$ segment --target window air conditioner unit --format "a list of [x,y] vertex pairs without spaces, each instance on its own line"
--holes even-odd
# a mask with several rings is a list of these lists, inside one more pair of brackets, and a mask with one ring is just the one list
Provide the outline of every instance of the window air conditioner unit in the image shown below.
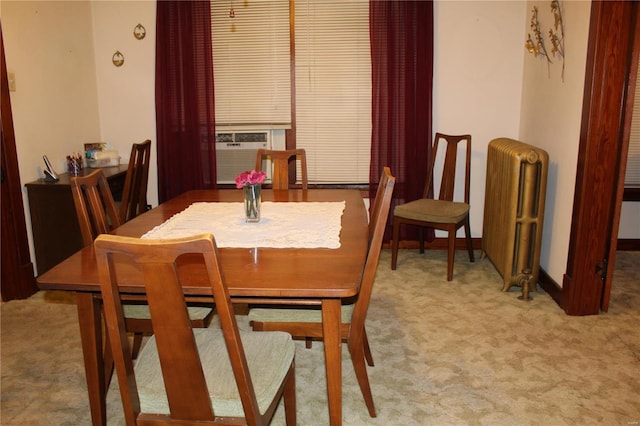
[[227,130],[216,132],[216,152],[217,184],[234,183],[238,173],[254,169],[255,165],[257,150],[261,148],[270,149],[270,130],[250,131],[240,131]]

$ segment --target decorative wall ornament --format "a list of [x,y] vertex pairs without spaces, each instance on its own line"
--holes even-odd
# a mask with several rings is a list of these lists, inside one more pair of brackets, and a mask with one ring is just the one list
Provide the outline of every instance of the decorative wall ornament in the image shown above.
[[534,35],[535,43],[532,37],[531,33],[528,33],[528,37],[525,45],[526,49],[536,57],[543,56],[547,61],[548,66],[552,63],[551,59],[547,52],[544,42],[538,19],[538,11],[535,5],[532,10],[532,14],[530,22],[530,28]]
[[146,31],[145,27],[138,23],[136,27],[134,28],[133,33],[134,37],[139,40],[140,40],[144,39],[146,35]]
[[118,67],[122,66],[124,62],[124,58],[123,54],[119,51],[117,51],[113,54],[112,59],[112,61],[115,66]]
[[532,33],[529,33],[525,44],[525,48],[536,57],[541,56],[547,60],[548,71],[550,74],[550,64],[553,64],[552,56],[557,56],[562,62],[562,81],[564,81],[564,27],[560,1],[558,0],[551,0],[550,5],[551,12],[554,18],[554,22],[553,29],[548,30],[549,39],[552,45],[551,54],[549,54],[544,43],[543,33],[538,20],[538,11],[536,6],[533,7],[532,14],[530,22],[530,26]]
[[552,55],[557,55],[562,61],[562,81],[564,81],[564,70],[565,66],[564,61],[564,26],[562,16],[561,7],[558,0],[551,0],[551,10],[554,16],[554,27],[555,31],[552,29],[549,30],[549,37],[553,46],[551,52]]

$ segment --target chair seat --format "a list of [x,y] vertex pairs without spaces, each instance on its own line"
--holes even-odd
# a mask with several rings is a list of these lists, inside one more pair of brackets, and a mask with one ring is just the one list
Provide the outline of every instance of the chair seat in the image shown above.
[[426,199],[420,199],[396,206],[394,210],[394,216],[400,217],[408,219],[426,222],[441,223],[459,223],[468,213],[470,208],[469,204],[460,202]]
[[[123,308],[124,314],[126,318],[145,319],[151,319],[150,313],[148,305],[144,304],[136,305],[138,304],[123,304]],[[213,308],[193,306],[188,306],[187,308],[190,320],[202,320],[210,314]]]
[[[278,387],[290,369],[295,352],[295,345],[289,334],[283,332],[241,333],[241,338],[261,415],[268,409],[278,391]],[[217,416],[244,417],[244,412],[227,352],[222,331],[218,329],[193,329],[214,412]],[[141,412],[147,413],[170,414],[154,335],[140,353],[134,369],[140,397]]]
[[[252,308],[249,312],[248,317],[249,321],[260,322],[267,322],[271,323],[275,322],[298,323],[322,323],[322,313],[320,309],[312,308],[299,309],[279,308]],[[351,322],[354,305],[350,304],[348,305],[343,305],[341,309],[341,323],[347,323]]]

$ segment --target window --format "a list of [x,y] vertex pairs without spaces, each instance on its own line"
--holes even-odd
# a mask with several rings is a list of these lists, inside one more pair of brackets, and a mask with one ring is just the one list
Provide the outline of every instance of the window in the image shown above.
[[[216,121],[216,126],[247,124],[255,124],[262,128],[290,127],[291,120],[289,0],[263,1],[235,2],[211,1]],[[234,17],[229,17],[233,6]]]
[[325,0],[321,1],[305,0],[295,2],[295,32],[296,134],[296,147],[307,151],[309,181],[315,183],[368,183],[371,139],[371,71],[368,0],[343,1],[339,0]]
[[[264,128],[291,127],[291,62],[295,60],[295,81],[296,147],[306,149],[310,183],[368,183],[371,139],[371,72],[368,0],[291,0],[264,0],[248,2],[211,1],[216,120],[216,126],[257,124]],[[290,52],[290,33],[295,35],[295,52]],[[295,28],[290,28],[290,13],[294,13]],[[235,17],[229,17],[233,3]]]

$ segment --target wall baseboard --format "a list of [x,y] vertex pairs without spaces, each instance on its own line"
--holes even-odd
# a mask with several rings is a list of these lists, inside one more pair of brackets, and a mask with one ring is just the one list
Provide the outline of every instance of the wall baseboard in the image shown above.
[[640,239],[618,239],[617,242],[617,250],[624,251],[640,251]]
[[[617,239],[617,250],[626,251],[640,251],[640,239]],[[425,242],[425,249],[443,250],[447,250],[447,238],[440,237],[431,242]],[[403,240],[399,242],[399,249],[418,249],[418,241],[410,240]],[[482,248],[482,238],[472,238],[472,245],[474,249],[481,250]],[[456,249],[466,249],[466,244],[464,238],[456,238]],[[383,248],[391,248],[391,241],[383,243]]]
[[548,293],[551,297],[559,306],[559,307],[564,309],[563,306],[562,287],[557,283],[548,275],[544,269],[540,268],[538,278],[538,284],[544,291]]
[[[448,247],[448,239],[440,237],[431,242],[425,242],[425,250],[446,250]],[[401,240],[399,243],[399,249],[419,249],[419,242],[415,240]],[[474,250],[482,250],[482,238],[472,238],[472,246]],[[456,249],[466,250],[466,243],[464,238],[456,238]],[[391,247],[391,241],[383,243],[383,248],[390,249]]]

